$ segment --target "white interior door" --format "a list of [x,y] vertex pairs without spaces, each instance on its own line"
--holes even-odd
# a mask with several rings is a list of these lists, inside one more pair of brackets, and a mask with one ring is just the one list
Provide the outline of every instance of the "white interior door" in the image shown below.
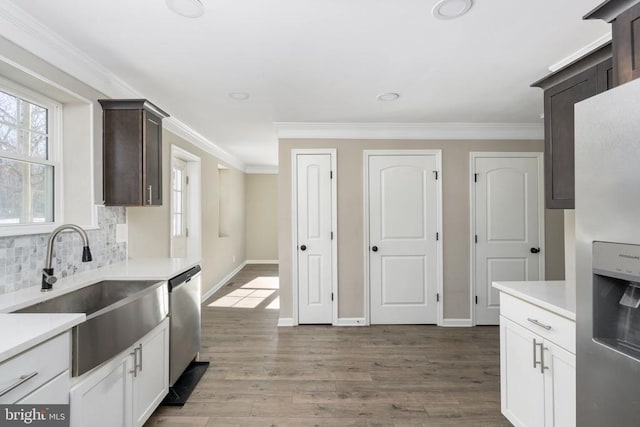
[[437,177],[439,159],[436,154],[424,155],[368,155],[369,246],[370,324],[437,324],[438,262],[437,243],[439,203]]
[[518,281],[541,280],[544,276],[544,268],[542,247],[543,221],[541,217],[542,207],[541,157],[536,153],[526,153],[494,154],[472,154],[472,167],[475,174],[472,193],[474,206],[474,247],[475,257],[473,278],[475,289],[475,323],[479,325],[499,325],[499,292],[492,288],[492,281]]
[[187,188],[188,184],[187,165],[186,161],[176,158],[172,158],[172,182],[171,205],[172,237],[171,256],[175,258],[183,258],[187,256],[187,241],[189,233],[188,224],[189,213],[188,212],[188,192]]
[[332,187],[331,154],[296,154],[297,246],[298,302],[298,322],[302,324],[321,323],[332,323],[333,315],[332,292]]

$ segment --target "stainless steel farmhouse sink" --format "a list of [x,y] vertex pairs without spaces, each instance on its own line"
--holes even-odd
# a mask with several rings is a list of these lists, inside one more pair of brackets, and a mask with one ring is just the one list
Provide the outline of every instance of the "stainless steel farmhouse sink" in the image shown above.
[[121,352],[133,344],[160,323],[168,315],[168,296],[167,283],[163,281],[105,280],[17,311],[21,313],[86,313],[87,321],[74,327],[72,331],[72,345],[73,349],[72,372],[73,376],[81,375]]

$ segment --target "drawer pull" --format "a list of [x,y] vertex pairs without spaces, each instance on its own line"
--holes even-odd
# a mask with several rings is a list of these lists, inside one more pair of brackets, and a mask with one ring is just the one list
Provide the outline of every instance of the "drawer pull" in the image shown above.
[[18,380],[14,383],[6,388],[0,391],[0,398],[24,383],[37,375],[38,373],[39,372],[35,371],[34,372],[20,376]]
[[551,326],[547,325],[544,324],[535,319],[529,318],[527,318],[528,321],[547,330],[551,330],[552,328]]

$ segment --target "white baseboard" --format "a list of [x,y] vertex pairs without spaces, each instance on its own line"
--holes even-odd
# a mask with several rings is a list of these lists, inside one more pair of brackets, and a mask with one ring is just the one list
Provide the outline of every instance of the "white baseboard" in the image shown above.
[[280,317],[278,320],[278,322],[277,326],[280,327],[291,327],[295,326],[293,318],[284,318]]
[[470,319],[443,319],[441,326],[444,327],[472,327],[472,320]]
[[236,268],[216,284],[208,291],[203,295],[201,300],[203,303],[216,292],[220,289],[244,267],[248,263],[245,261]]
[[335,326],[366,326],[366,323],[364,318],[338,318]]
[[257,265],[264,264],[262,265],[271,264],[279,264],[279,260],[248,260],[244,263],[249,264],[259,264]]

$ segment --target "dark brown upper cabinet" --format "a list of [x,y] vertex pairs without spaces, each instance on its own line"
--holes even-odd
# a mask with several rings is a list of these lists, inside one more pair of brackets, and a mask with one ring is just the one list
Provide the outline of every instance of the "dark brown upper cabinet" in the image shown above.
[[613,75],[615,86],[619,85],[640,77],[640,4],[635,0],[608,0],[587,14],[583,19],[601,19],[612,24],[613,68]]
[[559,70],[532,84],[532,86],[542,88],[544,92],[545,161],[545,195],[546,207],[552,209],[574,209],[575,166],[574,157],[574,104],[613,87],[613,78],[611,54],[611,44],[608,44],[571,63]]
[[162,119],[169,115],[145,99],[133,99],[131,100],[99,100],[103,110],[103,185],[105,206],[162,206]]

